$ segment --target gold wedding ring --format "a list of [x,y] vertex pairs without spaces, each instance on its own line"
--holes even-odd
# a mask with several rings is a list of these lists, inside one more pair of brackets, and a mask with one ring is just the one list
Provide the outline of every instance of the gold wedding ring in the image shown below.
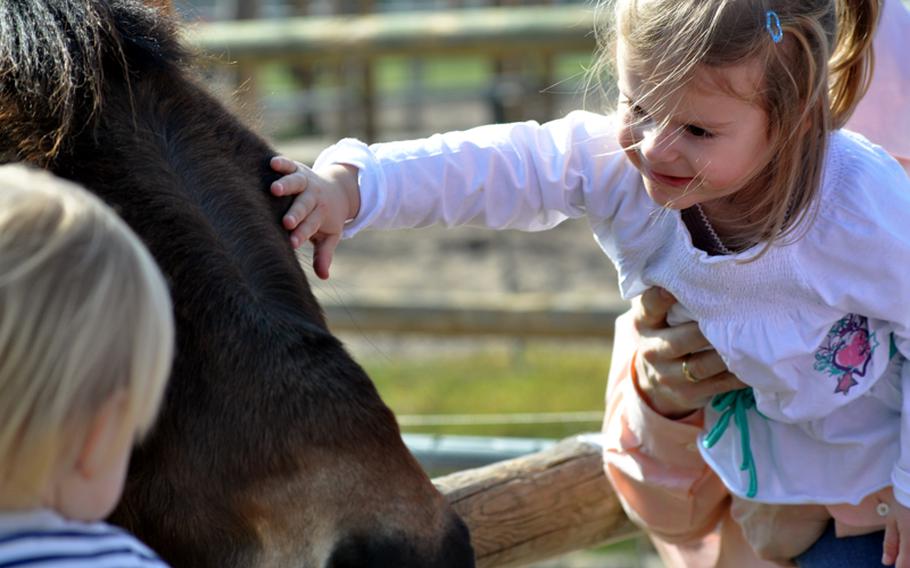
[[684,358],[682,362],[682,372],[686,380],[694,384],[699,382],[701,380],[693,375],[690,370],[688,366],[688,358]]

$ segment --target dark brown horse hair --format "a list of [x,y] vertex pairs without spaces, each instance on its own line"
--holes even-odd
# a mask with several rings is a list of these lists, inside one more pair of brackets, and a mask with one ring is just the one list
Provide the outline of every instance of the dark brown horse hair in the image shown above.
[[[329,519],[335,506],[325,505],[304,517],[306,490],[282,502],[284,487],[297,487],[317,471],[318,463],[345,460],[342,473],[332,474],[342,496],[366,489],[414,501],[421,514],[396,513],[382,521],[380,503],[360,503],[352,496],[336,497],[339,519],[325,521],[349,543],[334,558],[362,558],[400,541],[388,566],[445,565],[420,559],[421,549],[451,560],[451,566],[473,565],[466,533],[403,446],[397,424],[364,372],[331,334],[279,221],[290,202],[270,196],[268,186],[276,177],[268,165],[274,151],[201,88],[189,70],[192,56],[180,45],[174,23],[164,13],[135,0],[5,0],[0,3],[0,156],[41,166],[84,185],[111,205],[143,239],[170,282],[178,333],[178,352],[161,415],[152,433],[134,453],[124,497],[112,520],[130,529],[176,566],[247,566],[257,564],[270,545],[263,538],[305,541],[312,527],[288,526],[288,519]],[[399,517],[417,527],[413,534],[431,543],[411,541],[391,521]],[[388,541],[371,549],[363,535],[384,531]],[[352,522],[343,515],[364,517],[359,526],[341,531]],[[362,463],[377,462],[375,473]],[[328,565],[347,566],[338,559]]]

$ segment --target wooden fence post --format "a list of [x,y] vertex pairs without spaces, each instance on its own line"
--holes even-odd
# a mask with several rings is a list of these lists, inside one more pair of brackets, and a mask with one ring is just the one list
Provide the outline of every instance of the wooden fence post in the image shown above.
[[479,568],[516,566],[607,543],[626,539],[638,533],[639,529],[628,520],[603,471],[600,445],[582,436],[565,440],[548,450],[479,468],[455,473],[433,481],[466,522],[470,530]]

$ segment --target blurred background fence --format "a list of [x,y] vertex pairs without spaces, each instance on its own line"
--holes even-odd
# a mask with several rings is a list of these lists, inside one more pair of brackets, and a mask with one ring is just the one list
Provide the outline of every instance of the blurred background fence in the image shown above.
[[489,122],[536,119],[544,121],[581,106],[585,72],[594,46],[592,7],[582,2],[437,1],[415,2],[386,0],[270,2],[266,0],[229,0],[218,2],[177,3],[186,20],[193,23],[189,39],[213,57],[211,71],[213,84],[220,85],[246,114],[257,119],[265,131],[304,160],[312,155],[300,141],[316,138],[316,148],[323,141],[353,135],[368,141],[394,139]]

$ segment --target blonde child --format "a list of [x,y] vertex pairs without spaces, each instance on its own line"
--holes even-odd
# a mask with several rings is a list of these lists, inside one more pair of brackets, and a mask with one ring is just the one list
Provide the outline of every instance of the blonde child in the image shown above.
[[615,58],[620,100],[616,117],[577,112],[554,122],[495,125],[418,140],[369,146],[347,139],[322,153],[313,171],[278,157],[272,167],[287,175],[272,187],[276,194],[301,193],[284,220],[295,246],[310,238],[315,244],[314,269],[325,279],[337,240],[364,230],[424,226],[432,223],[540,230],[572,217],[587,217],[599,245],[617,266],[623,296],[634,297],[653,285],[665,288],[680,301],[671,314],[676,322],[693,318],[732,372],[751,387],[715,398],[707,410],[700,451],[733,495],[769,504],[855,503],[893,484],[896,503],[885,503],[886,561],[910,567],[910,433],[904,435],[902,392],[901,362],[910,352],[910,182],[893,157],[858,135],[840,130],[863,93],[871,68],[871,44],[880,5],[876,0],[739,1],[723,0],[616,0],[614,36],[602,42],[603,58]]
[[0,166],[0,566],[135,567],[166,566],[152,551],[121,530],[99,521],[112,511],[122,491],[131,446],[152,424],[161,400],[172,357],[174,334],[170,299],[162,276],[147,250],[129,228],[97,198],[73,184],[17,165]]

